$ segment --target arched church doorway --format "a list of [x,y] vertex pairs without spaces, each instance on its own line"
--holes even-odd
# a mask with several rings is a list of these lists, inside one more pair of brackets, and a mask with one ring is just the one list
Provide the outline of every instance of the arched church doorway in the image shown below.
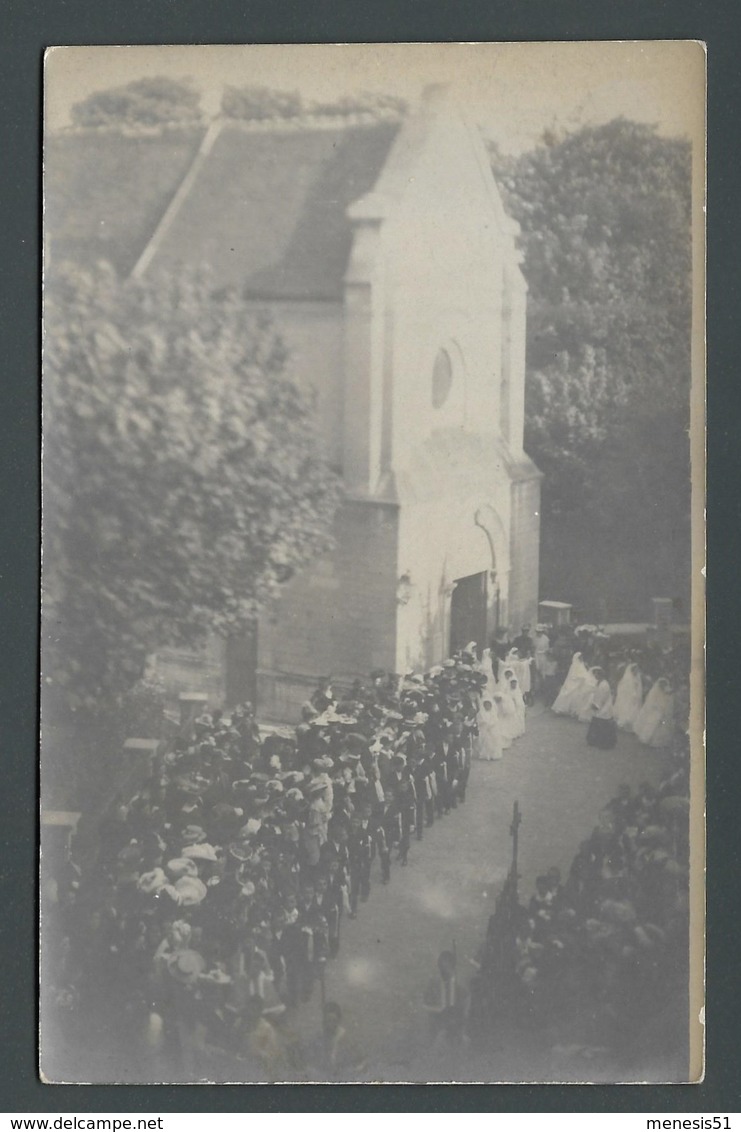
[[454,580],[450,611],[450,627],[449,650],[451,654],[464,647],[471,641],[475,641],[480,652],[487,644],[487,608],[488,602],[487,583],[488,575],[487,570]]

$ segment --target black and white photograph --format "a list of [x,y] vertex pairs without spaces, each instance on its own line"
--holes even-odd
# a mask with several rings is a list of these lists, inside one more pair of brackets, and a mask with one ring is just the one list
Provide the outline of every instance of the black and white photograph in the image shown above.
[[667,1083],[700,1081],[704,1063],[704,358],[705,52],[702,43],[682,41],[50,47],[44,81],[43,430],[40,847],[40,1073],[47,1083]]

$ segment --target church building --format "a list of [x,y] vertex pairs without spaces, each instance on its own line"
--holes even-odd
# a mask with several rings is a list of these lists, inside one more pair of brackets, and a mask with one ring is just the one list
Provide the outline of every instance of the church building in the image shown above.
[[516,243],[518,227],[503,208],[482,140],[442,89],[434,86],[404,118],[383,112],[242,121],[221,118],[206,128],[145,131],[68,130],[46,142],[53,194],[46,202],[51,255],[86,262],[107,258],[121,274],[139,275],[189,264],[209,265],[217,283],[239,286],[246,303],[269,309],[290,353],[289,374],[313,399],[323,451],[344,478],[345,497],[336,519],[336,551],[287,583],[277,606],[260,620],[255,641],[231,648],[228,700],[256,694],[261,716],[293,721],[319,676],[335,675],[339,683],[377,668],[402,672],[430,666],[472,639],[484,645],[498,624],[518,628],[537,615],[540,473],[523,450],[526,290]]

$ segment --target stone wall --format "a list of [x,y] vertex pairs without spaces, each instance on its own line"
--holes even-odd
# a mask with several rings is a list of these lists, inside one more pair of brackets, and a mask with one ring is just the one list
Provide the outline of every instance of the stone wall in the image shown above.
[[366,677],[372,667],[393,668],[395,660],[398,508],[373,502],[347,500],[339,512],[336,523],[336,551],[319,562],[299,578],[287,585],[273,615],[262,618],[259,631],[258,709],[262,718],[291,721],[299,719],[300,708],[321,676],[335,675],[345,683],[357,676]]
[[527,622],[534,623],[537,618],[539,590],[540,516],[540,473],[534,470],[513,480],[511,492],[512,496],[511,513],[511,564],[508,617],[509,627],[519,631],[520,627]]
[[333,466],[340,467],[342,463],[342,442],[344,389],[343,362],[343,311],[340,303],[326,302],[307,302],[272,301],[250,304],[255,311],[269,310],[276,330],[288,351],[286,374],[308,397],[314,408],[317,430],[321,439],[323,457]]

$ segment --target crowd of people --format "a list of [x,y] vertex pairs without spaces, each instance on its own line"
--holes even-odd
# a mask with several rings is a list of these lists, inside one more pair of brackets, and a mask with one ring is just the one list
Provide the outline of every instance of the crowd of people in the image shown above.
[[635,792],[624,784],[600,814],[596,828],[581,845],[565,878],[555,866],[543,872],[528,903],[503,904],[490,919],[471,1001],[477,1008],[473,1027],[486,1034],[504,1020],[511,1027],[514,1019],[550,1046],[555,1055],[570,1059],[572,1070],[598,1067],[601,1058],[626,1065],[634,1057],[638,1066],[659,1049],[666,1053],[685,1039],[688,978],[689,902],[689,750],[681,735],[676,737],[672,768],[657,788],[644,781]]
[[[497,760],[525,733],[527,708],[537,694],[557,712],[589,721],[588,742],[606,747],[604,725],[632,729],[643,743],[666,745],[682,735],[669,681],[677,658],[662,656],[663,676],[648,677],[656,654],[615,653],[594,627],[567,634],[542,625],[513,637],[501,631],[480,656],[474,642],[429,672],[402,677],[379,670],[339,691],[323,679],[305,705],[295,731],[260,732],[252,705],[204,712],[159,750],[147,778],[131,797],[118,798],[95,831],[96,856],[81,867],[73,852],[58,860],[42,891],[46,929],[46,979],[60,1032],[71,1047],[113,1049],[118,1077],[128,1062],[130,1080],[198,1080],[354,1079],[365,1069],[345,1030],[339,1004],[325,1001],[325,970],[340,951],[343,923],[363,913],[374,884],[387,885],[431,826],[465,804],[472,759]],[[626,786],[605,810],[591,838],[583,844],[564,883],[557,868],[543,873],[527,909],[506,903],[509,918],[492,917],[471,996],[456,984],[455,956],[444,953],[424,1006],[445,1043],[485,1029],[502,970],[519,995],[517,1010],[538,1020],[568,1014],[567,1003],[599,1003],[599,1018],[623,1018],[627,1001],[655,1003],[665,991],[674,948],[679,956],[686,941],[687,797],[686,759],[657,792],[645,783],[634,796]],[[313,999],[321,1009],[322,1025],[310,1047],[295,1036],[296,1010]],[[574,647],[564,677],[566,646]]]
[[[370,898],[372,883],[387,884],[428,828],[465,803],[481,693],[487,682],[471,647],[427,672],[402,678],[379,670],[339,694],[324,679],[306,704],[294,736],[260,734],[251,705],[202,714],[156,758],[150,776],[133,797],[118,800],[97,830],[97,858],[83,870],[70,859],[43,892],[47,906],[47,984],[54,988],[57,1019],[73,1045],[83,1029],[89,1042],[105,1047],[116,1030],[118,1074],[139,1048],[142,1062],[130,1068],[133,1079],[194,1080],[202,1077],[265,1080],[311,1075],[319,1080],[359,1071],[345,1039],[339,1005],[324,1001],[324,970],[340,950],[344,917],[355,918]],[[298,1006],[320,995],[325,1027],[314,1051],[297,1048],[290,1021]]]
[[[503,1022],[510,1028],[523,1025],[567,1059],[577,1073],[605,1057],[626,1060],[652,1053],[640,1046],[641,1034],[665,1026],[658,1048],[669,1049],[686,1036],[689,873],[689,697],[686,656],[681,648],[660,648],[654,643],[625,647],[595,626],[555,629],[538,625],[529,654],[534,686],[556,714],[569,715],[588,725],[586,740],[592,747],[614,748],[618,729],[633,732],[644,745],[667,749],[672,769],[656,789],[644,781],[634,793],[626,783],[605,807],[591,836],[582,843],[565,880],[556,866],[543,871],[528,905],[521,904],[513,878],[508,878],[489,923],[470,994],[467,1029],[485,1039]],[[525,658],[529,653],[521,634],[517,649]],[[511,645],[503,638],[500,653]]]
[[[575,631],[575,648],[567,673],[551,706],[556,714],[569,715],[588,725],[587,741],[591,746],[610,750],[616,745],[618,730],[631,731],[647,746],[664,748],[671,744],[675,729],[675,718],[686,726],[689,707],[689,694],[686,671],[681,654],[673,648],[640,648],[610,649],[610,638],[593,626],[585,626]],[[612,686],[608,678],[608,671],[612,676]]]

